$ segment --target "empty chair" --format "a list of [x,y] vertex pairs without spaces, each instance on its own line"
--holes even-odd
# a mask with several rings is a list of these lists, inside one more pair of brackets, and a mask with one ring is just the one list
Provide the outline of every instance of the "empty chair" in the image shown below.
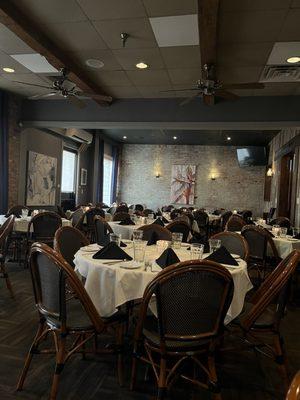
[[219,222],[219,226],[221,230],[225,230],[225,227],[229,219],[232,215],[232,212],[230,211],[225,211],[225,212],[221,214],[221,217]]
[[62,218],[67,219],[67,217],[63,209],[60,205],[58,205],[56,206],[57,210],[56,211],[58,215]]
[[12,207],[11,207],[8,211],[6,215],[7,217],[11,215],[13,215],[17,218],[20,218],[22,215],[22,210],[25,209],[29,212],[30,211],[28,207],[26,206],[21,205],[17,205]]
[[156,214],[155,213],[152,209],[146,209],[143,211],[143,215],[146,217],[150,216],[149,215],[149,214],[153,214],[155,218]]
[[144,208],[142,204],[137,204],[134,206],[134,210],[137,211],[143,212],[144,210]]
[[172,209],[170,212],[170,216],[171,220],[175,220],[177,218],[182,214],[180,210],[178,209]]
[[246,223],[243,218],[238,215],[231,215],[227,222],[225,226],[225,231],[229,231],[234,232],[239,231],[239,233],[242,229],[246,224]]
[[89,245],[89,241],[83,233],[77,229],[73,227],[66,226],[58,229],[55,234],[54,243],[54,248],[64,259],[70,266],[75,267],[74,262],[74,257],[77,252],[81,247]]
[[113,221],[122,221],[130,219],[130,214],[127,212],[116,212],[113,216]]
[[109,239],[109,234],[112,233],[113,233],[113,229],[111,227],[104,219],[99,216],[97,217],[95,217],[95,226],[96,242],[100,245],[104,245],[108,243]]
[[[56,252],[48,246],[44,244],[35,243],[31,248],[30,257],[30,264],[36,307],[37,307],[39,324],[37,332],[25,361],[24,367],[17,386],[17,390],[21,390],[31,363],[33,356],[45,353],[55,354],[56,362],[51,391],[50,398],[54,400],[57,394],[60,376],[69,357],[77,353],[111,353],[117,355],[119,381],[122,385],[122,354],[123,334],[126,317],[119,312],[115,314],[110,318],[101,318],[85,289],[75,272],[67,262]],[[103,334],[109,334],[115,337],[113,346],[100,349],[97,345],[97,336]],[[66,301],[66,282],[75,295],[74,299]],[[47,340],[53,339],[53,345],[47,349]],[[89,342],[96,344],[89,349],[84,346]]]
[[232,254],[236,254],[246,261],[248,260],[249,254],[249,247],[247,242],[243,236],[234,232],[230,232],[227,231],[218,233],[211,237],[211,239],[216,239],[221,240],[221,245],[222,245]]
[[197,210],[193,212],[193,215],[196,222],[197,223],[198,231],[200,234],[204,234],[207,236],[208,236],[209,228],[209,218],[208,214],[204,211],[200,210]]
[[115,213],[128,213],[129,211],[129,209],[127,205],[123,204],[120,205],[116,208]]
[[280,227],[284,227],[288,229],[291,227],[291,224],[289,219],[285,217],[278,217],[272,220],[271,219],[270,225],[279,225]]
[[90,241],[93,242],[95,241],[95,227],[94,220],[95,216],[100,216],[105,219],[105,212],[102,208],[93,207],[86,211],[85,216],[84,222],[82,227]]
[[9,243],[9,239],[12,232],[13,231],[14,221],[15,218],[14,215],[10,215],[5,222],[1,227],[0,234],[0,277],[4,279],[7,287],[12,297],[14,297],[14,295],[11,283],[7,272],[6,265],[6,260]]
[[170,232],[175,233],[182,233],[183,237],[182,241],[185,242],[187,242],[189,238],[190,232],[190,224],[185,221],[179,219],[174,221],[173,221],[167,225],[166,226],[166,227]]
[[246,224],[250,224],[252,221],[252,211],[250,210],[243,210],[241,213],[242,218],[243,218],[246,223]]
[[[215,367],[215,350],[224,330],[224,319],[232,299],[233,291],[233,282],[231,274],[222,266],[214,262],[197,260],[183,262],[167,267],[155,277],[145,290],[139,312],[137,327],[135,332],[132,371],[131,388],[133,389],[136,377],[137,365],[138,360],[144,361],[152,367],[155,374],[158,390],[157,398],[162,400],[169,384],[173,381],[172,377],[177,376],[187,380],[189,384],[193,382],[213,392],[216,399],[221,399],[220,390]],[[149,302],[153,295],[156,295],[157,311],[157,320],[149,321],[147,314]],[[182,362],[189,363],[189,369],[181,370]],[[198,377],[205,375],[204,381]],[[201,371],[198,376],[197,368]]]
[[143,231],[143,240],[149,240],[152,236],[154,232],[156,236],[156,240],[165,240],[170,241],[172,240],[172,236],[170,231],[164,227],[161,226],[157,224],[152,224],[148,225],[145,225],[138,228],[138,229]]
[[82,208],[77,208],[79,209],[75,210],[71,217],[72,226],[75,227],[76,227],[84,213]]
[[291,383],[285,400],[300,400],[300,371],[298,371],[296,375],[294,377]]

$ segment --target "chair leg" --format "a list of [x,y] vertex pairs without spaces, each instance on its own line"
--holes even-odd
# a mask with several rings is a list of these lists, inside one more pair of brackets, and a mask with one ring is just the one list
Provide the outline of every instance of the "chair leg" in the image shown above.
[[160,365],[159,378],[158,383],[158,387],[157,400],[162,400],[165,398],[166,390],[167,392],[166,379],[166,359],[162,357],[161,356]]
[[130,390],[133,391],[135,386],[136,381],[137,369],[137,359],[133,354],[132,362],[131,377],[130,386]]
[[214,355],[209,355],[208,358],[208,364],[209,378],[208,376],[209,381],[208,385],[211,392],[212,392],[213,396],[212,396],[214,400],[222,400],[222,397],[220,391],[220,387],[218,383],[218,380],[216,371]]
[[[39,325],[37,332],[29,351],[26,357],[24,366],[19,379],[16,390],[22,390],[23,388],[24,382],[26,378],[29,369],[33,356],[37,351],[39,342],[44,338],[44,334],[43,336],[42,333],[44,329],[44,324],[42,321]],[[45,334],[46,336],[46,331]]]
[[52,383],[50,398],[50,400],[55,400],[57,395],[59,381],[60,375],[64,367],[65,363],[66,341],[66,336],[64,335],[57,335],[58,351],[56,355],[56,363],[54,375]]
[[123,350],[124,330],[124,326],[125,325],[121,324],[117,327],[116,333],[116,337],[117,355],[117,369],[119,385],[122,387],[124,382],[123,381]]
[[7,272],[6,271],[5,265],[6,264],[2,263],[0,265],[0,273],[2,273],[4,280],[5,278],[7,289],[8,289],[10,293],[12,298],[14,298],[14,295],[11,283]]
[[278,366],[279,371],[283,379],[286,389],[289,387],[289,377],[287,361],[283,345],[283,339],[279,336],[281,335],[276,335],[274,339],[275,359],[276,362]]

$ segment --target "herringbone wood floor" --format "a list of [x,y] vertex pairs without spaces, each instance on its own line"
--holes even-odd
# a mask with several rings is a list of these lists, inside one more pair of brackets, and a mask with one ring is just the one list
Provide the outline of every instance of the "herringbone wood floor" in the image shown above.
[[[6,400],[17,399],[40,400],[48,398],[54,364],[51,356],[38,356],[34,359],[22,392],[14,392],[18,376],[23,365],[24,358],[34,335],[37,325],[37,315],[34,307],[29,270],[24,270],[22,266],[9,263],[8,268],[16,296],[15,300],[11,299],[1,279],[0,284],[0,400]],[[145,400],[152,399],[155,394],[155,386],[151,377],[146,382],[144,378],[145,368],[141,365],[139,369],[138,384],[135,392],[130,392],[128,388],[130,373],[130,353],[128,344],[128,354],[126,358],[126,384],[123,389],[118,386],[115,371],[115,358],[110,356],[95,358],[91,356],[84,360],[77,356],[71,359],[62,373],[58,399],[69,400],[92,400],[97,399],[108,400]],[[284,391],[279,374],[273,364],[250,351],[237,351],[226,354],[218,366],[218,372],[222,388],[223,400],[284,400]],[[300,308],[290,307],[288,314],[284,321],[283,329],[292,375],[300,368]],[[178,382],[168,396],[172,399],[209,399],[210,395],[204,391],[195,391],[185,384]]]

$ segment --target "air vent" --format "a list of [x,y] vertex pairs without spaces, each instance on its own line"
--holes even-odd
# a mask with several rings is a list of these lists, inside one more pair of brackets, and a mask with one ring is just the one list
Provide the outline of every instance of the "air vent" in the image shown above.
[[260,82],[292,82],[299,81],[300,79],[300,66],[291,66],[275,65],[271,65],[269,66],[265,66],[260,79]]

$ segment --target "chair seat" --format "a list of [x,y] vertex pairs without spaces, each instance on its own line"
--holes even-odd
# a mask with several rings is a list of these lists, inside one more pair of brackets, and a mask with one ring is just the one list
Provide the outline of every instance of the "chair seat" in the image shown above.
[[[273,304],[269,306],[268,306],[261,315],[255,322],[253,326],[254,329],[269,329],[273,327],[276,321],[276,306],[277,305]],[[245,303],[244,305],[244,309],[242,313],[234,322],[239,324],[242,325],[242,322],[253,306],[253,304],[249,303]]]
[[[166,347],[171,351],[194,351],[208,346],[211,341],[210,339],[205,339],[197,341],[174,341],[170,340],[166,341]],[[160,346],[160,337],[157,328],[157,319],[154,317],[148,317],[145,323],[145,328],[144,326],[143,332],[144,336],[149,343],[153,346],[159,348]]]

